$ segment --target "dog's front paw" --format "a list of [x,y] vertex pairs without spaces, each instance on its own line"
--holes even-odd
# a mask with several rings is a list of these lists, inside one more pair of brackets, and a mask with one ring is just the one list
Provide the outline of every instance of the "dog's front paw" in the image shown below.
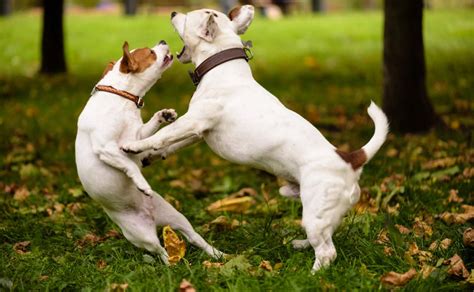
[[136,154],[141,153],[143,150],[138,147],[137,143],[132,142],[130,143],[126,143],[120,147],[121,150],[127,153]]
[[174,122],[177,118],[178,116],[175,110],[173,109],[163,109],[156,113],[158,117],[160,122],[163,123],[165,122],[168,123]]

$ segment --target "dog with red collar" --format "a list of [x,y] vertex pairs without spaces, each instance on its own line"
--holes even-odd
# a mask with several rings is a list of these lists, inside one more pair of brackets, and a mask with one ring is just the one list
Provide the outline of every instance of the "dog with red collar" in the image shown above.
[[168,265],[168,256],[166,251],[161,245],[157,235],[156,226],[170,225],[174,229],[178,230],[193,244],[201,248],[210,255],[216,258],[222,257],[222,253],[211,246],[196,232],[186,218],[152,189],[141,173],[141,161],[144,155],[129,155],[121,151],[119,145],[129,141],[133,141],[149,137],[155,133],[163,123],[173,122],[178,117],[174,109],[159,110],[147,123],[143,123],[139,110],[143,105],[143,97],[161,76],[163,72],[171,66],[173,58],[166,43],[162,41],[152,48],[142,48],[129,51],[127,41],[123,46],[123,57],[116,62],[109,63],[102,78],[95,87],[89,100],[80,115],[75,145],[76,166],[82,184],[86,192],[101,205],[110,218],[120,227],[125,237],[136,246],[158,254],[164,262]]

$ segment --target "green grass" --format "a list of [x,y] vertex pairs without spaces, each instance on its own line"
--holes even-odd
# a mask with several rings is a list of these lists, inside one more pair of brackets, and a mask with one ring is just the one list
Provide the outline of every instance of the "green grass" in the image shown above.
[[[133,290],[174,291],[185,277],[200,291],[231,289],[235,291],[290,291],[339,289],[381,290],[380,276],[389,271],[404,272],[413,266],[419,271],[421,265],[406,258],[405,252],[412,241],[425,251],[433,241],[450,238],[454,241],[447,250],[436,250],[428,263],[432,265],[457,253],[462,256],[469,269],[473,269],[473,250],[462,245],[462,232],[470,224],[448,225],[438,219],[432,221],[433,235],[426,237],[399,234],[394,225],[399,224],[412,228],[416,216],[426,220],[445,211],[458,211],[460,203],[445,203],[450,189],[457,189],[464,202],[472,204],[473,189],[472,178],[465,174],[472,168],[473,156],[474,35],[473,11],[427,11],[424,22],[429,94],[438,112],[450,127],[433,131],[423,136],[392,134],[380,152],[365,168],[360,184],[373,199],[380,193],[382,200],[395,193],[388,205],[400,204],[398,216],[381,209],[376,214],[351,212],[334,236],[338,257],[334,264],[314,275],[309,274],[314,258],[313,250],[294,251],[288,242],[292,239],[304,237],[304,233],[293,221],[300,218],[301,204],[278,196],[278,185],[274,177],[263,172],[229,163],[217,158],[202,142],[144,170],[145,175],[155,189],[164,196],[173,197],[180,202],[180,209],[204,237],[224,252],[244,255],[251,269],[206,270],[201,263],[210,258],[190,245],[184,261],[173,267],[164,267],[157,257],[135,247],[123,238],[110,238],[96,245],[79,246],[79,241],[88,233],[103,235],[111,229],[117,229],[97,204],[81,191],[74,163],[74,142],[77,118],[107,62],[120,56],[121,43],[127,39],[132,47],[151,45],[164,38],[176,52],[182,44],[170,27],[167,16],[142,16],[134,18],[90,15],[67,15],[65,28],[69,73],[65,76],[48,78],[35,75],[39,67],[40,19],[39,15],[21,14],[0,20],[0,101],[0,142],[0,291],[11,283],[14,290],[101,290],[110,288],[112,283],[128,283]],[[365,112],[370,100],[381,101],[382,14],[377,13],[349,13],[313,17],[301,16],[275,21],[257,19],[243,38],[253,40],[255,59],[250,62],[256,79],[287,105],[313,122],[333,144],[357,148],[370,138],[373,128]],[[176,63],[147,95],[143,116],[147,118],[160,108],[173,107],[183,114],[194,88],[185,72],[192,67]],[[260,193],[257,206],[248,214],[224,214],[230,218],[249,222],[233,231],[208,230],[203,226],[218,216],[205,212],[205,206],[243,187],[252,187]],[[417,277],[405,286],[408,291],[453,290],[467,288],[466,284],[448,276],[446,266],[440,266],[428,279]],[[387,256],[375,241],[382,228],[388,229],[393,255]],[[263,259],[283,266],[276,272],[269,273],[257,268]],[[448,157],[455,159],[434,169],[427,169],[424,163]],[[14,243],[29,240],[28,255],[14,252]],[[30,194],[24,201],[14,200],[15,189],[25,187]],[[262,185],[277,204],[268,207],[262,196]],[[180,179],[185,187],[181,188],[170,182]],[[102,269],[96,264],[103,259],[107,265]]]

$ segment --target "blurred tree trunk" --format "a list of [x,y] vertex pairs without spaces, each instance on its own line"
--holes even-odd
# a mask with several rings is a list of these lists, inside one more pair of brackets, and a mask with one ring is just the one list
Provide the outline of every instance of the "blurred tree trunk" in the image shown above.
[[384,76],[383,108],[389,119],[391,128],[396,131],[405,132],[418,132],[425,131],[433,127],[438,118],[427,95],[425,80],[425,61],[422,29],[423,11],[423,0],[384,0],[384,49],[383,53],[384,61],[383,70]]
[[124,0],[124,7],[125,15],[127,15],[131,16],[136,14],[138,6],[138,0]]
[[11,14],[12,8],[12,0],[0,0],[0,16],[6,16],[10,14]]
[[324,8],[323,0],[311,0],[311,5],[313,13],[314,12],[321,12],[325,9]]
[[66,65],[64,49],[63,24],[63,18],[64,0],[43,0],[43,27],[42,38],[41,57],[42,55],[40,73],[45,74],[54,74],[66,72]]

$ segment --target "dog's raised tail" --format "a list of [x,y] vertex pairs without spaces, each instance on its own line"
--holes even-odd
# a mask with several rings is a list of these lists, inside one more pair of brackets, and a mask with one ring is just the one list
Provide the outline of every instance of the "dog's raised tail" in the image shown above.
[[345,161],[351,164],[352,168],[355,170],[359,168],[368,162],[376,153],[380,148],[385,141],[388,133],[389,127],[387,118],[384,112],[372,101],[367,111],[369,115],[373,121],[375,125],[375,130],[374,134],[367,144],[360,149],[349,153],[338,150],[335,152]]

